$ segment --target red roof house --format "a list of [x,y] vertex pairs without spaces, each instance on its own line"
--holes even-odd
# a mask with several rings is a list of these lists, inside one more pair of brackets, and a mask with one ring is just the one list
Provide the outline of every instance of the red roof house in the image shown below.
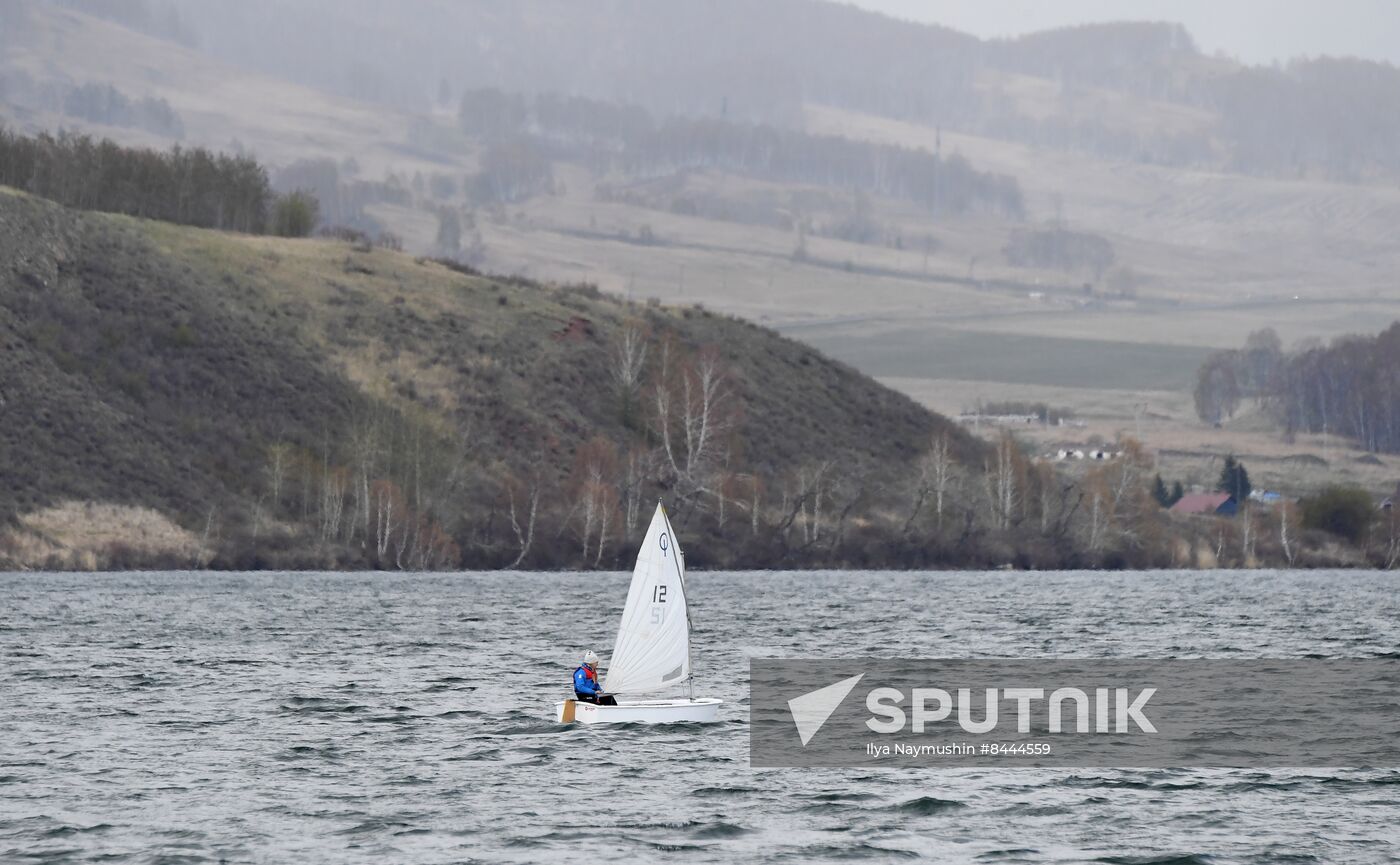
[[1233,496],[1224,492],[1213,492],[1209,493],[1197,493],[1185,495],[1169,508],[1173,512],[1187,514],[1195,514],[1233,516],[1237,509],[1237,503]]

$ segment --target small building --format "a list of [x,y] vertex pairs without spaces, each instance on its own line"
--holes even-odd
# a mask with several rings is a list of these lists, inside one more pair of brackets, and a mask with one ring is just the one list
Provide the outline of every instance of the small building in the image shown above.
[[1230,494],[1223,492],[1211,492],[1209,493],[1193,493],[1185,495],[1170,508],[1171,512],[1186,514],[1201,515],[1232,516],[1236,514],[1238,506],[1236,499]]
[[1250,501],[1263,506],[1271,508],[1277,506],[1284,500],[1280,493],[1269,490],[1261,490],[1257,489],[1252,491],[1249,496]]

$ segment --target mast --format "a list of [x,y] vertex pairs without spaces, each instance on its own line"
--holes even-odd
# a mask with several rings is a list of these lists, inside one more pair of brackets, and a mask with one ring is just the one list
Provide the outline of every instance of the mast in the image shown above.
[[687,698],[690,702],[694,702],[693,691],[693,663],[691,649],[691,639],[692,621],[690,613],[690,606],[685,590],[684,554],[673,527],[669,519],[669,512],[664,508],[664,504],[659,501],[676,554],[675,560],[681,588],[682,597],[685,601],[686,623],[687,674],[686,678],[687,690]]

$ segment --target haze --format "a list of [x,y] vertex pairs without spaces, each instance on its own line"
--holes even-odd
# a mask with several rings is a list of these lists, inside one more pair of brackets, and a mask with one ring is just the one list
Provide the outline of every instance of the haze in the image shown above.
[[1324,3],[1313,0],[1235,0],[1226,3],[1209,0],[1086,0],[971,2],[915,0],[855,0],[855,5],[913,21],[939,24],[986,38],[1008,38],[1042,30],[1085,24],[1132,20],[1183,23],[1206,52],[1218,52],[1258,65],[1317,55],[1351,56],[1394,63],[1400,60],[1400,16],[1394,3],[1383,0],[1354,0],[1342,3]]

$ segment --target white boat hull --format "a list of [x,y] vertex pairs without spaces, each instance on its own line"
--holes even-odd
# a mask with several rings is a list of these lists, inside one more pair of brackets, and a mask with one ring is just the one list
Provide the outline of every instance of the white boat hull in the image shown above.
[[651,724],[689,722],[694,723],[711,723],[717,720],[718,709],[723,701],[713,698],[699,698],[691,700],[681,699],[644,701],[621,703],[615,706],[604,706],[573,700],[560,701],[555,704],[555,719],[562,723],[573,722],[587,724],[614,723],[646,723]]

